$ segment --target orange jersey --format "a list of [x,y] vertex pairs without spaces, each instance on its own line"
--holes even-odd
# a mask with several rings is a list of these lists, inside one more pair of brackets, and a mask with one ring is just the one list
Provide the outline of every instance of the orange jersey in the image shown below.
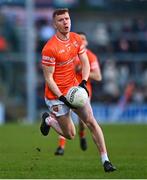
[[[96,55],[88,49],[86,51],[89,61],[90,67],[90,71],[91,71],[98,68],[99,67],[99,63]],[[82,74],[81,69],[82,71],[81,67],[82,68],[81,62],[78,57],[77,57],[75,61],[76,79],[77,77],[78,82],[81,82],[82,78]],[[87,84],[87,88],[89,92],[89,96],[91,97],[92,95],[92,88],[91,84],[90,79],[88,79]]]
[[[76,78],[74,66],[74,63],[76,56],[85,52],[85,49],[82,43],[81,37],[77,34],[72,32],[70,32],[69,37],[69,39],[65,41],[61,40],[55,35],[47,42],[42,51],[42,64],[48,66],[54,66],[55,68],[55,70],[53,76],[54,80],[56,83],[58,87],[63,94],[64,95],[66,95],[69,88],[73,86],[78,85],[78,82]],[[45,97],[49,99],[57,99],[57,97],[49,88],[47,84],[45,86]]]

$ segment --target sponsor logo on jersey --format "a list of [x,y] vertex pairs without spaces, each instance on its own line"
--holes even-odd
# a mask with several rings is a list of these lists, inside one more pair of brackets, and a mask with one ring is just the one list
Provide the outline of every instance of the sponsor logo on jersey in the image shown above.
[[54,62],[55,60],[55,58],[53,57],[51,57],[43,55],[42,60],[47,61]]

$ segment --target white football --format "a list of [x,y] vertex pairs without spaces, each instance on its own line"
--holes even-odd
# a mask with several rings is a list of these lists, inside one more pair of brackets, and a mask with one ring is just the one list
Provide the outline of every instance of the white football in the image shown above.
[[67,93],[66,97],[69,103],[76,107],[83,107],[87,101],[88,99],[88,95],[85,89],[79,86],[75,86],[71,87]]

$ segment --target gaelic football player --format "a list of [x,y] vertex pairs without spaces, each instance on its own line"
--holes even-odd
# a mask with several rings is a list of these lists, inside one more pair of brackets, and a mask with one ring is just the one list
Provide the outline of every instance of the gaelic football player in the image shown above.
[[[46,83],[45,90],[45,98],[46,104],[49,108],[49,112],[42,115],[42,122],[40,128],[42,134],[47,136],[51,127],[55,129],[58,133],[66,138],[70,139],[74,138],[76,133],[75,128],[70,115],[72,109],[84,122],[90,130],[94,141],[98,150],[100,154],[101,159],[105,172],[110,172],[116,170],[116,169],[109,160],[102,130],[98,123],[93,115],[92,109],[89,101],[81,108],[76,108],[71,105],[67,100],[65,96],[68,91],[72,86],[76,86],[78,85],[84,88],[88,93],[87,86],[87,82],[89,77],[90,69],[88,57],[80,36],[74,32],[70,32],[71,25],[71,21],[68,9],[56,9],[53,14],[53,20],[54,26],[56,30],[56,34],[47,42],[43,48],[42,53],[42,65],[44,77]],[[82,81],[79,83],[76,78],[74,64],[75,59],[78,55],[82,65]]]

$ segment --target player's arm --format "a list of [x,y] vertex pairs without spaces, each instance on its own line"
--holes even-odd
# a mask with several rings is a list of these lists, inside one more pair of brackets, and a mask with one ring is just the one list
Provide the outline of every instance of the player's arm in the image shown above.
[[90,71],[90,67],[88,57],[86,53],[87,52],[83,52],[85,53],[79,54],[80,61],[81,59],[82,67],[82,80],[86,80],[87,81],[89,77]]
[[83,52],[85,53],[79,54],[80,61],[81,59],[82,67],[82,80],[80,84],[78,85],[84,88],[87,92],[87,93],[89,97],[89,93],[87,87],[86,88],[87,81],[89,77],[90,71],[90,67],[88,57],[86,53],[87,52]]
[[69,103],[66,98],[61,92],[53,78],[53,76],[55,68],[54,66],[50,66],[42,65],[43,72],[45,80],[48,86],[53,93],[57,96],[60,101],[64,102],[64,104],[65,104],[70,108],[77,109]]
[[101,68],[100,70],[99,60],[95,54],[88,49],[87,51],[88,59],[89,57],[90,69],[90,73],[89,78],[97,81],[101,81],[102,79]]
[[97,81],[101,81],[102,79],[101,71],[99,66],[96,67],[90,71],[89,78]]
[[48,86],[53,93],[59,98],[62,94],[60,90],[54,80],[53,77],[54,72],[55,68],[54,66],[50,66],[42,65],[43,72],[45,80]]

